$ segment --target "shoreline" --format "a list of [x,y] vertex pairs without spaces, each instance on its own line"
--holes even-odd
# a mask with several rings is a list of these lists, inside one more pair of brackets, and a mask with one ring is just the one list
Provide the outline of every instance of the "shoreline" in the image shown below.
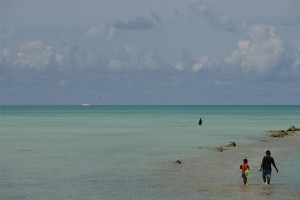
[[[186,160],[182,156],[182,164],[174,163],[166,169],[161,170],[165,173],[169,170],[166,175],[161,172],[157,174],[166,181],[161,187],[170,191],[174,191],[174,195],[183,198],[193,199],[198,196],[204,199],[216,198],[229,199],[259,199],[270,198],[274,199],[297,198],[300,196],[300,192],[297,185],[293,185],[290,175],[294,175],[293,169],[289,170],[290,164],[290,159],[295,158],[300,151],[299,147],[300,143],[300,131],[297,131],[293,136],[289,136],[278,138],[271,138],[266,130],[259,138],[251,143],[245,145],[237,143],[237,147],[230,147],[222,152],[218,152],[211,148],[209,153],[205,157],[197,156],[198,154],[193,155]],[[268,149],[271,151],[271,155],[274,159],[278,169],[279,173],[273,170],[271,184],[266,186],[262,182],[261,172],[259,172],[262,159]],[[252,175],[248,180],[247,185],[243,185],[240,176],[240,171],[239,167],[245,157],[248,159]],[[203,150],[210,150],[206,149],[198,149],[199,154]],[[300,166],[300,161],[297,161],[296,166]],[[179,178],[182,181],[178,182]]]

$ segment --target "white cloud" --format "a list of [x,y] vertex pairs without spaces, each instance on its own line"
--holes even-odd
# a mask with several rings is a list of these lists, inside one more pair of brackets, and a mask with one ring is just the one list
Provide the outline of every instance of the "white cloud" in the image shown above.
[[102,25],[93,26],[88,30],[84,33],[84,37],[86,38],[90,38],[94,36],[96,36],[104,32],[106,28],[105,25],[102,24]]
[[71,65],[75,65],[77,61],[75,53],[77,52],[78,48],[71,40],[66,40],[60,39],[63,45],[63,49],[59,50],[56,49],[51,46],[47,45],[43,40],[35,39],[37,40],[26,40],[20,44],[17,50],[13,51],[8,48],[5,48],[0,51],[0,64],[6,64],[2,66],[12,66],[17,68],[32,69],[45,69],[52,66],[57,65],[62,66]]
[[138,66],[139,59],[137,51],[132,47],[128,45],[125,45],[122,50],[122,56],[124,60],[126,60],[127,64],[128,62],[129,64],[132,68],[137,67],[135,68],[140,68],[142,67]]
[[192,69],[193,72],[197,72],[204,68],[204,66],[208,63],[209,59],[207,56],[202,56],[198,58],[197,58],[195,63],[193,64]]
[[159,66],[160,61],[159,60],[158,56],[157,56],[150,50],[148,50],[148,51],[141,55],[140,59],[140,63],[139,64],[144,67],[142,68],[153,69],[157,69]]
[[123,71],[125,70],[134,72],[132,71],[152,70],[160,70],[164,68],[166,66],[170,66],[163,63],[163,62],[161,57],[157,55],[156,51],[155,50],[150,48],[138,51],[138,50],[127,44],[120,49],[120,52],[117,57],[113,58],[108,66],[108,69],[115,71]]
[[56,62],[57,64],[58,62],[58,65],[62,66],[63,65],[65,61],[65,57],[63,53],[56,53],[55,58],[54,58]]
[[77,66],[78,62],[77,55],[78,47],[70,40],[62,40],[63,45],[63,49],[59,50],[55,49],[51,46],[47,45],[44,41],[36,39],[38,40],[27,40],[20,44],[18,49],[14,52],[7,48],[2,49],[0,53],[0,63],[6,66],[10,66],[22,68],[27,69],[45,69],[52,66],[56,65],[63,66]]
[[112,38],[117,34],[118,30],[118,29],[113,26],[111,26],[108,31],[108,36],[107,34],[108,38]]
[[76,52],[78,51],[78,47],[72,40],[68,39],[62,39],[62,38],[60,39],[63,45],[63,50],[59,51],[56,51],[55,58],[54,58],[56,63],[60,66],[72,66],[77,65],[77,59]]
[[125,45],[124,48],[125,53],[129,56],[135,56],[136,55],[136,51],[130,46],[129,45]]
[[99,34],[103,34],[107,36],[107,38],[111,39],[114,38],[118,31],[118,27],[117,29],[114,25],[106,24],[100,24],[102,25],[97,25],[93,26],[90,28],[85,32],[83,37],[86,38],[91,38],[101,35]]
[[116,34],[120,31],[133,30],[145,30],[154,28],[156,24],[158,24],[162,25],[161,19],[160,18],[156,12],[152,12],[150,16],[150,17],[137,16],[135,19],[125,20],[116,20],[115,22],[98,25],[93,26],[87,30],[84,34],[84,38],[89,38],[100,35],[101,33],[105,33],[106,34],[108,38],[114,38]]
[[192,57],[191,53],[187,49],[183,49],[180,53],[180,54],[176,60],[177,61],[171,62],[171,66],[178,70],[178,71],[189,70],[189,66],[191,66],[195,63],[195,59]]
[[181,60],[177,60],[174,64],[172,64],[173,67],[179,71],[185,70],[184,69],[184,64]]
[[273,69],[277,67],[285,53],[285,48],[282,40],[276,33],[275,27],[262,24],[247,27],[248,31],[249,39],[244,39],[240,40],[237,44],[237,49],[232,52],[230,56],[225,59],[225,63],[242,67],[245,71],[254,70],[261,73],[266,72]]
[[86,38],[90,38],[98,36],[101,34],[103,34],[107,36],[107,38],[111,39],[115,37],[118,32],[119,29],[116,26],[108,24],[100,24],[102,25],[97,25],[93,26],[90,28],[85,32],[83,37]]
[[211,7],[202,1],[200,1],[196,3],[191,5],[190,8],[193,12],[193,13],[197,15],[204,16],[209,22],[212,26],[216,27],[221,28],[228,31],[235,32],[235,26],[229,14],[220,13],[216,13]]
[[31,68],[42,69],[46,67],[50,64],[51,60],[53,54],[52,47],[48,46],[46,46],[42,40],[33,40],[29,41],[26,41],[21,44],[19,48],[19,52],[17,54],[13,65],[16,66]]

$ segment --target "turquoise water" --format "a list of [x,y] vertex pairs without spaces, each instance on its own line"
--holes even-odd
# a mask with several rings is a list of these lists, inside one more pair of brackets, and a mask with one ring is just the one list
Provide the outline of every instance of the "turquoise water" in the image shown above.
[[[217,192],[210,192],[211,185],[222,188],[222,181],[211,181],[215,175],[214,165],[217,159],[230,159],[228,152],[216,156],[213,147],[221,145],[231,141],[236,141],[238,145],[250,145],[259,140],[266,130],[286,129],[291,125],[300,126],[300,106],[1,106],[0,125],[1,175],[0,173],[1,196],[8,200],[13,199],[73,199],[202,199],[219,199],[221,195]],[[297,157],[300,149],[296,148],[287,157],[281,152],[284,162],[280,165],[286,169],[277,181],[281,188],[288,184],[292,195],[300,195],[293,188],[300,188],[300,173],[296,168],[300,165]],[[269,197],[275,188],[260,189],[259,175],[257,175],[257,184],[253,182],[253,192],[250,184],[249,195],[253,193]],[[232,179],[230,174],[229,183],[234,190],[240,187],[239,179]],[[224,190],[224,199],[234,199],[230,191]],[[184,165],[174,166],[173,161],[179,159],[186,161]],[[201,116],[204,125],[199,126],[198,121]],[[291,168],[286,162],[293,162]],[[239,190],[236,194],[244,194]],[[260,157],[265,153],[262,150]],[[185,173],[181,176],[175,175]]]

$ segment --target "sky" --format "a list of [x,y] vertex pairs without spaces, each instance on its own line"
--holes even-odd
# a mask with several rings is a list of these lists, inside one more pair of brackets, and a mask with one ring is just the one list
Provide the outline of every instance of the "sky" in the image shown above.
[[0,105],[79,105],[85,103],[95,105],[269,105],[300,105],[300,0],[185,0],[31,0],[0,0]]

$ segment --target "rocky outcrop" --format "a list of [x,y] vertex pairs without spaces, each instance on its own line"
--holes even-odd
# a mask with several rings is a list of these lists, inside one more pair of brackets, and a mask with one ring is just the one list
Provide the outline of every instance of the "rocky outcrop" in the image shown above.
[[270,137],[277,137],[281,138],[282,137],[294,135],[292,134],[298,131],[300,131],[300,128],[296,128],[293,124],[292,126],[285,130],[275,131],[273,130],[268,132],[270,132]]
[[225,145],[225,147],[236,147],[236,142],[232,141],[231,142]]
[[232,141],[224,145],[224,148],[223,145],[215,147],[214,150],[215,151],[219,152],[223,152],[224,150],[228,150],[230,148],[238,146],[236,144],[236,142]]
[[293,125],[286,130],[287,131],[292,131],[292,132],[296,131],[300,131],[300,128],[297,128]]
[[223,152],[224,148],[221,146],[217,146],[219,147],[215,147],[214,150],[215,151],[219,152]]
[[270,137],[283,137],[291,135],[289,134],[291,133],[284,131],[286,130],[283,130],[279,131],[269,131],[271,132]]

